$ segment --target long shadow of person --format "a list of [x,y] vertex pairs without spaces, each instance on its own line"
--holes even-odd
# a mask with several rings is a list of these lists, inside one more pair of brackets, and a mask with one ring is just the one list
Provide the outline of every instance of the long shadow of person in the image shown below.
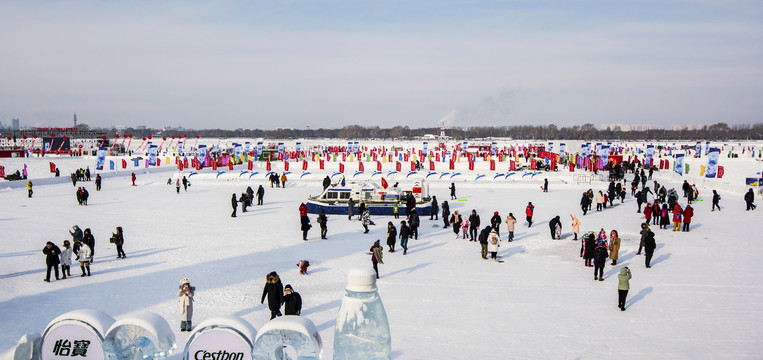
[[642,299],[653,291],[653,287],[650,286],[645,288],[641,290],[635,295],[629,299],[626,303],[626,308],[631,306],[633,305]]

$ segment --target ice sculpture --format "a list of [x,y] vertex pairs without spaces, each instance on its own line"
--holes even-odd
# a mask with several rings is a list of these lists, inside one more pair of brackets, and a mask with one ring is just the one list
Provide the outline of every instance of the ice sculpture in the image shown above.
[[10,349],[9,351],[2,355],[0,355],[0,359],[13,360],[40,360],[40,347],[42,338],[40,333],[36,332],[31,333],[28,333],[22,336],[18,342],[15,348]]
[[163,318],[156,314],[148,312],[119,320],[109,328],[103,344],[106,358],[112,360],[124,360],[163,359],[172,353],[176,346],[175,337],[167,321]]
[[252,356],[253,346],[257,331],[252,325],[240,318],[228,316],[209,319],[197,325],[191,334],[185,348],[183,359],[187,360],[202,359],[209,359],[214,358],[220,360],[251,360]]
[[72,357],[83,357],[89,360],[104,360],[103,340],[106,329],[114,323],[114,318],[107,314],[98,310],[82,309],[68,312],[57,317],[49,323],[42,335],[42,341],[40,345],[40,359],[45,360],[51,360],[64,359]]
[[369,269],[354,269],[349,272],[346,293],[342,300],[336,322],[334,340],[334,360],[349,360],[362,359],[366,360],[381,359],[390,359],[391,353],[391,338],[389,325],[385,309],[377,291],[375,271]]
[[254,352],[254,360],[275,360],[288,359],[284,351],[284,346],[290,346],[296,351],[298,360],[316,360],[320,359],[322,352],[322,343],[318,331],[313,322],[306,318],[298,316],[282,316],[274,319],[265,324],[260,330],[255,341]]

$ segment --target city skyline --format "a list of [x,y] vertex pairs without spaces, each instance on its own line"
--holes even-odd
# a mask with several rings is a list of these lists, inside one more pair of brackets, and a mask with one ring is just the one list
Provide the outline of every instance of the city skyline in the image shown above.
[[723,122],[731,125],[760,123],[761,106],[756,96],[763,91],[763,4],[754,1],[668,0],[662,2],[573,0],[569,1],[382,2],[310,1],[133,2],[115,1],[14,2],[0,4],[0,29],[13,36],[3,37],[0,73],[0,123],[20,119],[22,126],[69,126],[73,112],[90,127],[136,126],[233,129],[338,128],[349,125],[390,127],[489,126],[554,125],[562,127],[592,123],[598,128],[608,124],[702,126]]

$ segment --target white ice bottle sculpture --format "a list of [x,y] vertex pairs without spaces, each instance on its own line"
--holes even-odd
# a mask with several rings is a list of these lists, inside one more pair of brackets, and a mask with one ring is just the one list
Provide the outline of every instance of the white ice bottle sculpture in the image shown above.
[[370,269],[354,269],[349,272],[348,283],[339,311],[335,328],[333,356],[333,360],[355,360],[359,359],[372,360],[389,360],[391,355],[391,338],[390,329],[385,309],[377,291],[375,272]]

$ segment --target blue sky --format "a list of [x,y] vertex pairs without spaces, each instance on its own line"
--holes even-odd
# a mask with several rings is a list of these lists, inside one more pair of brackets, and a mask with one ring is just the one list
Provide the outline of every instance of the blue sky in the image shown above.
[[763,84],[763,2],[742,0],[580,1],[272,1],[7,1],[0,3],[0,116],[2,123],[19,117],[23,126],[61,126],[70,124],[73,113],[90,126],[182,126],[188,128],[333,128],[347,125],[432,127],[444,122],[455,126],[550,124],[565,126],[593,123],[672,124],[761,123]]

